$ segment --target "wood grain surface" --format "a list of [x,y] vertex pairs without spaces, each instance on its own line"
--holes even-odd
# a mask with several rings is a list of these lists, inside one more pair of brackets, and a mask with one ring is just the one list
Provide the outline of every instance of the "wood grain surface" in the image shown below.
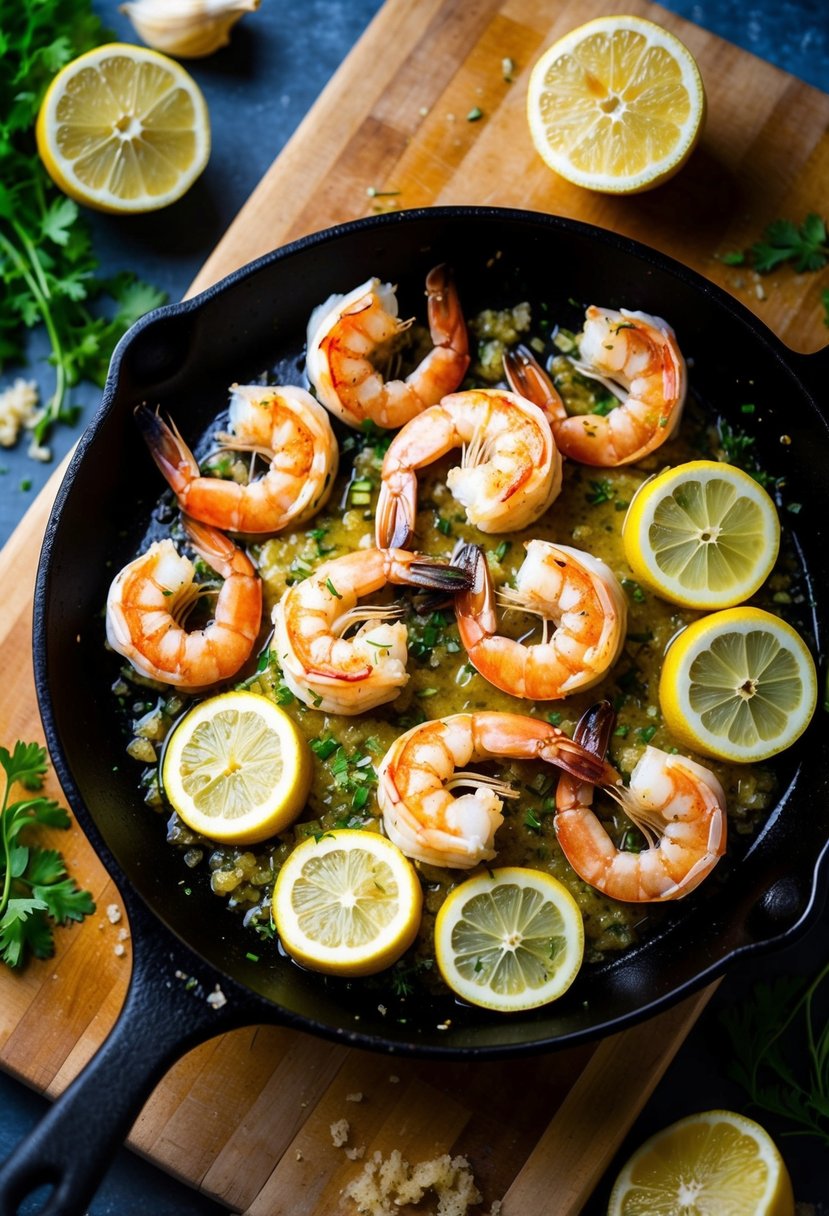
[[[469,203],[517,206],[576,217],[636,237],[681,259],[738,296],[795,349],[809,352],[825,344],[818,277],[783,271],[761,280],[748,269],[726,267],[716,255],[748,245],[777,215],[801,219],[829,194],[829,98],[674,15],[641,1],[572,0],[388,0],[240,214],[192,286],[194,293],[257,255],[300,235],[383,208]],[[592,1047],[505,1064],[454,1065],[387,1060],[272,1027],[241,1030],[206,1043],[186,1056],[159,1085],[133,1128],[129,1143],[165,1168],[236,1209],[257,1215],[337,1213],[341,1189],[358,1166],[330,1143],[329,1123],[344,1117],[351,1123],[350,1143],[371,1152],[399,1147],[414,1161],[445,1151],[469,1153],[487,1202],[504,1197],[504,1216],[529,1216],[542,1211],[575,1216],[710,995],[708,990],[646,1024]],[[654,19],[683,38],[700,64],[710,104],[705,136],[682,174],[655,192],[626,199],[592,195],[553,176],[532,149],[523,114],[527,77],[535,57],[558,36],[595,15],[629,11]],[[118,1015],[129,973],[129,941],[105,913],[120,897],[79,830],[55,835],[75,876],[93,892],[100,912],[81,927],[59,932],[57,956],[16,975],[0,972],[0,1065],[40,1090],[58,1095],[95,1050]],[[31,598],[40,540],[61,473],[59,468],[0,556],[0,670],[0,739],[41,738],[31,671]],[[505,1121],[503,1106],[492,1098],[506,1083],[526,1096]],[[503,80],[503,57],[517,64],[513,82]],[[368,188],[398,192],[387,198],[369,197]],[[473,105],[484,111],[479,122],[465,121]]]

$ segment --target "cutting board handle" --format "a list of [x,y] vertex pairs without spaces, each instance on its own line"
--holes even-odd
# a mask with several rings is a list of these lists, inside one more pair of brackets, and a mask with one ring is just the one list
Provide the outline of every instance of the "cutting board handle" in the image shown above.
[[112,1032],[83,1071],[0,1168],[0,1216],[16,1216],[21,1202],[44,1185],[53,1187],[39,1211],[40,1216],[82,1216],[113,1157],[155,1085],[175,1060],[205,1039],[251,1022],[251,1014],[230,983],[218,992],[214,980],[203,986],[198,977],[206,968],[184,948],[176,945],[137,901],[131,901],[130,918],[134,947],[133,968],[125,1003]]

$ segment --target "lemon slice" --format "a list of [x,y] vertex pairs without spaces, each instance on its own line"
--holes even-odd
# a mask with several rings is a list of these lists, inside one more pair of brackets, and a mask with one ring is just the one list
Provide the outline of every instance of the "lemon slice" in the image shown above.
[[153,50],[115,42],[95,48],[67,64],[54,78],[43,100],[36,126],[37,149],[48,173],[60,189],[75,200],[96,209],[113,213],[145,212],[163,207],[181,198],[204,169],[210,152],[210,127],[206,103],[195,81],[177,62]]
[[668,469],[645,483],[634,496],[623,523],[622,536],[626,558],[636,578],[663,598],[690,608],[713,609],[730,607],[751,597],[765,580],[776,562],[780,540],[780,525],[775,505],[764,489],[743,470],[721,462],[699,460]]
[[437,914],[435,929],[435,950],[438,966],[445,982],[456,994],[473,1004],[504,1012],[531,1009],[560,997],[574,980],[583,959],[584,937],[582,916],[572,895],[558,880],[540,871],[508,866],[460,883],[449,895]]
[[230,691],[201,702],[182,719],[169,738],[162,757],[161,776],[166,796],[183,821],[195,832],[218,842],[244,844],[261,842],[287,828],[304,808],[312,777],[311,751],[291,719],[267,697],[245,691]]
[[278,874],[273,896],[273,916],[284,949],[304,966],[323,972],[350,976],[371,975],[392,965],[414,941],[421,921],[422,892],[413,866],[392,842],[372,831],[340,829],[304,841],[290,855]]
[[799,634],[783,620],[759,609],[739,607],[706,616],[686,628],[672,643],[664,660],[659,687],[659,699],[665,723],[676,738],[701,754],[733,762],[759,761],[790,747],[808,726],[817,701],[817,678],[813,658]]
[[695,60],[681,41],[660,26],[636,16],[601,16],[571,31],[542,54],[530,77],[527,108],[531,137],[538,152],[550,167],[572,183],[598,191],[629,194],[651,188],[675,174],[692,153],[703,127],[706,103],[702,80]]
[[791,1181],[779,1151],[768,1134],[758,1123],[733,1112],[717,1110],[695,1114],[676,1122],[647,1140],[630,1158],[616,1180],[609,1203],[608,1216],[724,1216],[794,1216],[794,1202]]

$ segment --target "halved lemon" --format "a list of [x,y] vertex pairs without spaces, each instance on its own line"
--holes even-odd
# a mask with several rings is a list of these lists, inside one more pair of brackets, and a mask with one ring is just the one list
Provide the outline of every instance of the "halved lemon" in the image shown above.
[[531,135],[537,151],[551,168],[572,183],[602,192],[630,194],[650,188],[668,179],[686,162],[700,137],[707,105],[702,81],[695,59],[681,41],[662,27],[636,16],[613,16],[600,17],[571,31],[543,53],[533,69],[529,84],[527,110]]
[[608,1216],[721,1216],[794,1216],[794,1202],[791,1182],[783,1159],[768,1133],[758,1123],[734,1112],[716,1110],[695,1114],[674,1123],[647,1140],[626,1163],[616,1181],[609,1201]]
[[447,985],[459,996],[473,1004],[504,1012],[533,1009],[560,997],[573,982],[581,964],[584,950],[583,918],[573,896],[557,879],[539,871],[507,866],[461,883],[451,892],[437,914],[435,929],[435,952],[439,970]]
[[291,825],[305,805],[313,773],[309,746],[287,714],[265,696],[245,691],[230,691],[201,702],[180,721],[167,741],[162,758],[161,777],[166,797],[186,824],[201,835],[222,843],[248,844],[264,841]]
[[670,468],[643,484],[633,498],[623,523],[622,536],[626,558],[636,578],[663,598],[690,608],[713,609],[730,607],[751,597],[765,580],[776,562],[780,540],[780,527],[776,506],[763,488],[743,470],[721,462],[700,460]]
[[145,212],[166,206],[182,197],[206,166],[210,150],[210,126],[206,102],[194,79],[175,61],[151,49],[113,42],[96,48],[68,63],[55,77],[45,95],[35,126],[38,150],[46,170],[61,190],[78,202],[109,213]]
[[284,949],[299,962],[316,971],[357,977],[372,974],[391,966],[415,940],[421,920],[422,891],[412,864],[392,842],[374,831],[341,829],[302,842],[290,855],[278,874],[273,895],[273,918]]
[[686,628],[670,645],[664,661],[659,684],[659,700],[666,725],[678,740],[701,754],[733,762],[750,762],[764,759],[790,747],[808,726],[817,702],[817,679],[814,661],[801,636],[787,623],[769,612],[741,606],[706,616]]

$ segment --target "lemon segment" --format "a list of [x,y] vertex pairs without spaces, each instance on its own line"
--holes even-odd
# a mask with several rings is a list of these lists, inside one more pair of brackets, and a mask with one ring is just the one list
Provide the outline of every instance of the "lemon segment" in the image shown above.
[[304,841],[290,855],[279,872],[273,894],[273,918],[283,947],[295,960],[316,971],[347,976],[362,976],[376,973],[392,965],[414,941],[421,923],[422,891],[413,866],[391,841],[370,830],[339,829]]
[[651,188],[675,174],[694,150],[703,126],[706,104],[702,80],[694,57],[677,37],[650,21],[629,15],[600,17],[569,32],[542,54],[531,73],[526,110],[533,144],[548,166],[572,183],[598,191],[629,194]]
[[304,808],[311,783],[312,763],[309,747],[288,715],[266,697],[247,691],[230,691],[201,702],[182,719],[169,738],[162,757],[161,776],[165,795],[184,822],[194,831],[216,842],[241,844],[256,843],[272,837],[290,825]]
[[579,908],[569,891],[559,881],[544,873],[519,867],[505,867],[463,882],[451,892],[437,914],[435,929],[435,950],[438,967],[445,982],[460,997],[473,1004],[503,1012],[525,1010],[541,1006],[561,996],[574,980],[583,959],[584,945],[583,922]]
[[36,126],[37,147],[45,168],[60,189],[76,201],[96,209],[114,213],[146,212],[164,207],[182,197],[203,170],[210,153],[210,126],[206,103],[195,81],[177,62],[157,52],[132,45],[115,43],[95,48],[66,65],[53,80],[43,100]]
[[739,607],[706,616],[686,628],[669,647],[660,676],[659,699],[665,723],[678,740],[700,754],[736,763],[764,760],[792,745],[807,727],[817,703],[817,676],[813,658],[799,634],[782,619],[759,609]]
[[715,1110],[694,1114],[667,1127],[646,1141],[625,1164],[614,1185],[608,1208],[608,1216],[704,1216],[717,1216],[726,1212],[731,1216],[794,1216],[794,1201],[791,1182],[781,1155],[768,1133],[758,1123],[733,1112]]
[[700,460],[669,468],[640,487],[630,505],[623,524],[622,537],[626,558],[636,578],[667,601],[698,609],[728,608],[751,597],[768,577],[778,556],[781,527],[775,506],[767,492],[743,470],[721,462]]

